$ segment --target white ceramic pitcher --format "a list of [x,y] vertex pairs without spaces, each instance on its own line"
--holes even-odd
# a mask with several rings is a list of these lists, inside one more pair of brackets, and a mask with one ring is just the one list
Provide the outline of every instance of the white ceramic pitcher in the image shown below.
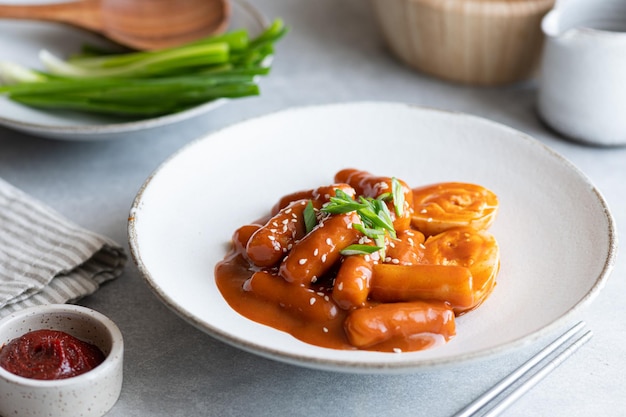
[[557,131],[572,139],[592,144],[609,146],[626,144],[626,0],[559,0],[551,11],[542,20],[542,29],[546,37],[539,80],[538,112],[545,122]]

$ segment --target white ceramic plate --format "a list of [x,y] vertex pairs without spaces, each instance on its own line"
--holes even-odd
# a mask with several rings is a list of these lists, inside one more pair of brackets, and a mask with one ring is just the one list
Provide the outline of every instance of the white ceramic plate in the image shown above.
[[[305,366],[353,372],[389,372],[412,371],[427,366],[449,364],[489,355],[530,342],[560,324],[598,293],[612,268],[616,251],[615,225],[601,194],[573,165],[537,141],[513,129],[472,116],[391,103],[356,103],[293,109],[240,123],[191,143],[165,162],[144,184],[132,206],[129,224],[129,237],[132,255],[148,284],[168,307],[202,330],[230,344],[270,358]],[[225,303],[214,282],[213,267],[225,254],[234,229],[266,214],[280,196],[294,191],[331,183],[335,172],[347,166],[364,169],[377,174],[400,177],[413,186],[444,181],[461,181],[481,184],[497,192],[501,205],[499,216],[491,230],[501,245],[502,264],[497,286],[490,298],[478,309],[457,319],[457,337],[443,347],[419,352],[397,354],[326,349],[303,343],[287,334],[256,323],[237,314]]]
[[[129,133],[178,123],[206,113],[225,103],[227,99],[218,99],[179,113],[145,119],[134,119],[112,116],[65,111],[42,110],[29,107],[11,101],[0,94],[0,125],[31,134],[48,138],[68,140],[89,140],[118,139]],[[41,49],[46,49],[59,56],[68,56],[80,50],[82,44],[108,45],[102,38],[84,31],[59,24],[43,22],[8,20],[0,19],[0,61],[14,62],[32,68],[43,68],[36,57]],[[234,0],[232,4],[231,20],[229,29],[246,28],[252,36],[258,35],[268,23],[265,17],[245,0]],[[41,0],[30,1],[38,4]]]

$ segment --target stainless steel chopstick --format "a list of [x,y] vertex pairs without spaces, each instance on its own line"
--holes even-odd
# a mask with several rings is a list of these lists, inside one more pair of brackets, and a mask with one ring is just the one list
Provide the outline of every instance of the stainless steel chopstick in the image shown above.
[[592,337],[592,332],[589,330],[543,367],[538,372],[534,374],[513,390],[510,394],[494,407],[481,417],[493,417],[497,416],[508,407],[512,404],[551,372],[583,345]]
[[[548,356],[562,346],[582,329],[586,324],[581,321],[567,331],[490,389],[452,417],[470,417],[497,396],[517,381]],[[491,417],[502,411],[520,397],[559,365],[576,350],[592,337],[592,332],[588,331],[565,350],[543,367],[543,368],[517,388],[497,406],[488,412]]]

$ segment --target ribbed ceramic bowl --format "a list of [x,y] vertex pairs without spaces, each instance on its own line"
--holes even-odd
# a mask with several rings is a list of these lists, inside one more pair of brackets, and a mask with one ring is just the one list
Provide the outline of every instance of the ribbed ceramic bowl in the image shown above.
[[119,328],[109,319],[100,313],[82,306],[59,304],[33,307],[16,312],[0,320],[0,347],[30,331],[45,329],[62,331],[99,347],[106,356],[105,361],[95,368],[83,374],[65,379],[51,380],[40,380],[21,377],[11,373],[0,366],[0,416],[63,417],[100,417],[111,409],[119,397],[121,391],[123,375],[123,339]]
[[451,81],[479,85],[498,85],[518,82],[533,77],[539,62],[544,38],[541,29],[541,19],[552,7],[556,0],[372,0],[374,10],[384,37],[392,52],[402,61],[411,67],[427,74]]

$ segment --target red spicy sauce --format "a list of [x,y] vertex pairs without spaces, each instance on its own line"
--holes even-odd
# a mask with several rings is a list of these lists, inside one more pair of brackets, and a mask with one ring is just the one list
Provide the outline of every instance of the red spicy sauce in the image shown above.
[[53,330],[35,330],[11,341],[0,349],[0,366],[16,375],[32,379],[47,380],[64,379],[82,374],[96,367],[104,361],[105,355],[97,346],[83,341],[65,332]]

